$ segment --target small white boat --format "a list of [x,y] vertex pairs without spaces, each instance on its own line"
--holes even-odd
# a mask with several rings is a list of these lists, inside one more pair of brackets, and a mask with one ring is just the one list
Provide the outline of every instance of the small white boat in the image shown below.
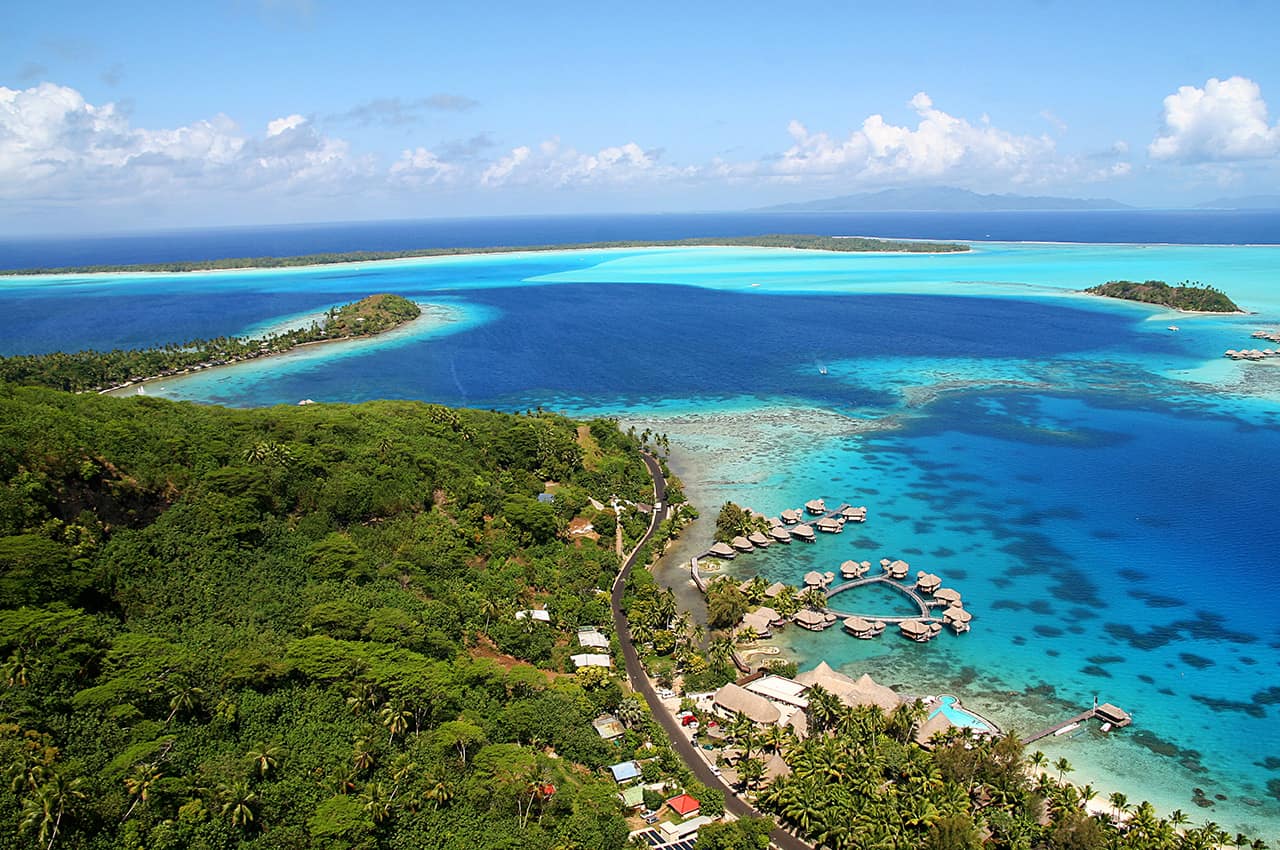
[[1074,731],[1079,728],[1080,723],[1072,723],[1054,732],[1054,736],[1061,736]]
[[1101,731],[1105,733],[1111,731],[1113,725],[1109,722],[1105,722],[1101,727]]
[[1174,325],[1170,325],[1172,326],[1168,326],[1168,330],[1172,332],[1176,332],[1180,330],[1179,326]]

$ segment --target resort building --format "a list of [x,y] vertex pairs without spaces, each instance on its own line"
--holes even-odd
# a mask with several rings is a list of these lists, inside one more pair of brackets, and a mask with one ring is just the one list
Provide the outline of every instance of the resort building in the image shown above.
[[803,578],[803,582],[806,587],[823,587],[826,583],[825,576],[817,571],[808,571]]
[[754,546],[760,548],[764,548],[769,546],[771,542],[768,536],[758,531],[748,534],[747,540]]
[[951,606],[957,606],[962,604],[961,594],[956,590],[949,588],[940,588],[933,592],[933,599]]
[[900,630],[903,635],[916,642],[926,642],[938,634],[941,630],[941,626],[936,623],[927,623],[921,620],[903,620],[899,625]]
[[766,589],[764,594],[766,598],[773,599],[780,595],[786,588],[785,584],[781,582],[775,582]]
[[867,508],[863,506],[854,507],[850,506],[842,509],[841,516],[845,521],[860,522],[865,522],[867,515]]
[[871,639],[877,636],[878,633],[873,622],[858,616],[850,616],[843,621],[843,626],[844,630],[859,639]]
[[816,538],[813,528],[806,524],[800,524],[791,529],[790,533],[792,537],[797,538],[805,542],[814,542]]
[[1128,726],[1132,721],[1131,715],[1120,708],[1110,703],[1105,703],[1098,706],[1094,711],[1095,716],[1107,723],[1111,723],[1114,727],[1121,727]]
[[753,611],[749,612],[743,618],[741,626],[743,630],[750,628],[754,630],[756,634],[762,637],[767,637],[771,635],[772,627],[782,625],[786,621],[772,608],[763,606]]
[[958,606],[947,608],[943,615],[943,619],[945,624],[952,628],[955,633],[958,634],[969,631],[972,618],[972,614],[968,611]]
[[915,739],[916,743],[927,749],[932,749],[934,736],[946,732],[956,726],[942,711],[935,713],[917,728]]
[[766,698],[733,683],[728,683],[716,691],[712,699],[712,710],[722,717],[731,718],[740,712],[756,724],[765,726],[778,724],[781,719],[781,713],[778,708]]
[[738,536],[732,539],[730,544],[735,551],[740,552],[750,552],[754,550],[753,544],[744,536]]
[[874,681],[870,675],[865,674],[856,680],[835,670],[823,660],[812,670],[797,675],[794,681],[809,687],[820,685],[826,690],[834,694],[847,706],[876,705],[887,712],[892,710],[902,702],[902,698],[893,690]]
[[869,571],[871,565],[869,561],[860,562],[851,560],[845,560],[840,567],[840,571],[842,578],[850,580],[862,577]]
[[764,698],[777,705],[782,705],[794,709],[805,709],[808,705],[808,700],[804,695],[809,687],[791,679],[777,675],[766,675],[762,677],[743,683],[743,688]]
[[801,517],[801,513],[794,509],[786,509],[781,512],[780,517],[783,523],[788,524],[794,524],[799,522]]
[[814,499],[805,503],[804,507],[807,512],[812,515],[823,515],[827,510],[823,499]]
[[722,542],[717,542],[710,547],[707,554],[713,557],[728,559],[733,559],[737,554],[733,547],[726,543]]
[[923,593],[932,594],[941,587],[941,580],[937,575],[921,571],[917,573],[916,588]]
[[776,542],[787,544],[791,542],[791,535],[790,531],[783,527],[779,526],[775,526],[770,529],[769,536]]

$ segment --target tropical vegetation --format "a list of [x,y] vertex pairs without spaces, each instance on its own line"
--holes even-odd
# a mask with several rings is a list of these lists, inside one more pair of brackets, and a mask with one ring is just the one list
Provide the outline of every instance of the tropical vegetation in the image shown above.
[[[650,484],[633,439],[607,419],[581,423],[542,412],[511,415],[402,402],[232,410],[137,397],[122,399],[0,384],[0,763],[8,779],[0,793],[0,848],[482,848],[621,847],[628,835],[612,782],[601,778],[600,767],[638,754],[648,736],[643,721],[616,743],[605,743],[590,724],[603,711],[626,713],[621,686],[607,671],[573,673],[574,630],[610,624],[607,590],[620,564],[610,539],[566,535],[571,520],[605,526],[614,513],[590,503],[644,499]],[[546,609],[550,623],[514,615],[527,609]]]
[[300,345],[372,335],[384,332],[420,316],[421,307],[397,294],[373,294],[352,303],[331,307],[320,321],[314,321],[308,326],[270,333],[261,337],[224,337],[194,340],[139,349],[100,351],[92,350],[0,357],[0,381],[41,386],[77,392],[98,392],[136,382],[283,353]]
[[1086,289],[1087,293],[1125,300],[1154,304],[1182,311],[1231,313],[1240,312],[1240,308],[1222,291],[1212,286],[1186,280],[1173,287],[1163,281],[1149,280],[1141,283],[1133,281],[1117,280]]

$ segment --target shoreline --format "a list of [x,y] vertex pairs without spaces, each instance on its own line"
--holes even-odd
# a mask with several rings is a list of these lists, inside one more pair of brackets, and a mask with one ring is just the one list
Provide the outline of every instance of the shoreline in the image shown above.
[[140,390],[164,380],[182,380],[219,370],[229,369],[251,363],[267,361],[305,350],[336,343],[348,343],[364,340],[375,340],[412,327],[428,317],[428,309],[439,305],[415,301],[421,310],[418,316],[384,329],[374,334],[352,335],[298,343],[286,349],[241,358],[209,366],[183,370],[167,374],[150,376],[133,380],[120,385],[98,390],[86,390],[81,392],[118,397],[129,397],[133,395],[145,395],[145,392],[125,392],[136,389]]

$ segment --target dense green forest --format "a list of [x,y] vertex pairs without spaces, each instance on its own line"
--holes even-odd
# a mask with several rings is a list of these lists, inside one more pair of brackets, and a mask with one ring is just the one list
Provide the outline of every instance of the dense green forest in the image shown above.
[[[612,510],[595,510],[589,499],[651,499],[650,483],[633,438],[607,419],[580,424],[547,413],[509,415],[402,402],[233,410],[139,397],[119,399],[0,384],[0,763],[7,775],[0,797],[0,848],[570,848],[619,848],[628,834],[612,786],[598,768],[635,755],[643,735],[606,744],[590,724],[605,709],[629,716],[616,677],[571,671],[571,630],[582,625],[609,627],[607,589],[618,568]],[[564,533],[570,520],[591,520],[602,539]],[[515,619],[515,610],[546,606],[552,622]]]
[[331,308],[320,322],[258,338],[224,337],[188,341],[141,349],[115,349],[105,352],[92,350],[0,357],[0,381],[50,387],[74,392],[97,391],[119,387],[132,382],[279,354],[305,344],[375,335],[421,316],[421,308],[413,302],[395,294],[375,294],[351,303]]
[[1158,280],[1149,280],[1142,283],[1122,280],[1108,282],[1104,284],[1086,289],[1087,293],[1125,300],[1154,304],[1184,311],[1229,313],[1240,312],[1240,308],[1223,292],[1211,286],[1189,281],[1173,286]]
[[969,250],[967,244],[881,239],[858,237],[839,238],[802,234],[767,234],[747,237],[710,237],[673,240],[641,240],[541,245],[434,248],[394,251],[363,251],[278,257],[233,258],[124,265],[100,265],[52,268],[34,268],[6,270],[2,274],[17,275],[106,273],[111,272],[183,272],[248,268],[273,268],[456,255],[574,250],[660,247],[737,246],[787,248],[844,252],[880,252],[943,253]]

